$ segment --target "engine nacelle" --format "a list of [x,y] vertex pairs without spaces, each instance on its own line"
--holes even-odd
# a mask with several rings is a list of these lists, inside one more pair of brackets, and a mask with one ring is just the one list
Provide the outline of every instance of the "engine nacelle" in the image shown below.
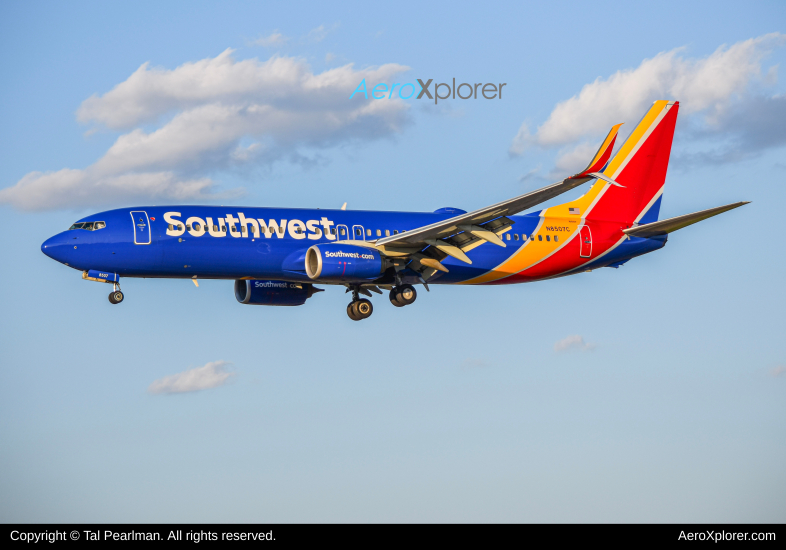
[[236,280],[234,288],[237,301],[243,304],[277,306],[296,306],[303,305],[307,299],[317,292],[323,291],[308,283],[296,283],[281,281],[244,279]]
[[354,245],[336,243],[315,245],[309,248],[306,254],[305,261],[306,272],[309,278],[313,280],[336,282],[364,282],[376,279],[381,275],[385,268],[387,263],[375,249]]

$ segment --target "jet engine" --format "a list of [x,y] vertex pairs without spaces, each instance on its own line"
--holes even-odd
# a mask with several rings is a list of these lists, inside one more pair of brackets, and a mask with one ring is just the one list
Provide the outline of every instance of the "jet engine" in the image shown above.
[[243,304],[278,306],[296,306],[303,305],[307,299],[314,294],[323,290],[316,288],[311,283],[295,283],[283,281],[245,279],[236,281],[234,287],[236,300]]
[[377,250],[360,246],[336,243],[315,245],[307,250],[305,261],[306,272],[309,278],[316,281],[321,281],[341,283],[350,282],[366,282],[379,278],[386,268],[388,263]]

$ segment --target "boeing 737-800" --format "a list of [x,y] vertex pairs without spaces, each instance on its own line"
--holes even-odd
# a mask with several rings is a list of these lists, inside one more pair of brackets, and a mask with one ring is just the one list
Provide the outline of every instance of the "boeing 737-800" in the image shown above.
[[[618,267],[633,258],[663,248],[671,232],[747,203],[740,202],[665,220],[657,221],[680,103],[657,100],[612,159],[612,152],[620,125],[614,126],[585,170],[550,186],[471,212],[446,207],[430,213],[198,206],[133,207],[110,210],[86,217],[42,244],[44,254],[82,273],[82,279],[113,284],[109,300],[115,305],[125,299],[119,285],[121,277],[234,280],[235,299],[242,304],[301,306],[319,290],[314,284],[341,285],[353,294],[346,311],[352,320],[363,320],[372,314],[371,292],[389,291],[390,302],[399,308],[415,302],[417,285],[462,284],[514,284],[570,275],[602,267]],[[592,180],[588,193],[573,201],[526,214],[522,212]]]

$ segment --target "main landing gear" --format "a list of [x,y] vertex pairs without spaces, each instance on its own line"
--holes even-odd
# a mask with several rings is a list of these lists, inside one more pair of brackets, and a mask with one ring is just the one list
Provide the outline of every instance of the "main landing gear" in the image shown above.
[[[360,299],[360,286],[355,286],[351,288],[353,298],[351,303],[347,307],[347,313],[351,320],[358,321],[370,317],[373,312],[373,305],[367,298]],[[397,307],[402,307],[414,303],[417,297],[417,291],[411,284],[403,284],[392,288],[389,295],[390,302]],[[363,292],[368,293],[368,291]]]
[[368,318],[373,312],[373,304],[367,299],[361,299],[351,302],[347,307],[347,314],[352,320],[359,321]]
[[117,284],[114,284],[114,289],[109,295],[109,299],[110,303],[114,304],[118,304],[122,302],[124,298],[124,295]]
[[351,320],[358,321],[370,317],[373,312],[373,304],[367,299],[359,299],[359,290],[357,286],[352,288],[352,294],[353,298],[351,303],[347,307],[347,313]]
[[412,304],[416,300],[417,296],[416,289],[411,285],[406,284],[398,286],[392,288],[389,295],[390,302],[397,307],[401,307]]

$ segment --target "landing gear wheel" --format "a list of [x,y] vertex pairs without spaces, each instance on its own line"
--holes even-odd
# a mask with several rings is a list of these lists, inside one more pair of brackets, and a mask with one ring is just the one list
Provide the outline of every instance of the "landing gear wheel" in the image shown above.
[[350,319],[357,321],[368,318],[373,312],[373,306],[369,300],[365,299],[362,299],[351,302],[347,307],[347,313]]
[[360,318],[363,319],[370,317],[373,312],[373,305],[368,299],[362,299],[355,302],[355,311]]
[[397,300],[398,294],[397,287],[395,287],[390,290],[389,297],[389,299],[392,305],[396,307],[403,307],[403,304],[399,303],[398,298]]
[[391,302],[394,306],[401,307],[412,304],[417,299],[417,293],[415,289],[412,285],[407,284],[395,287],[391,291],[389,297]]
[[117,304],[122,302],[124,298],[124,297],[123,293],[119,290],[118,290],[111,292],[109,295],[109,301],[113,304]]

